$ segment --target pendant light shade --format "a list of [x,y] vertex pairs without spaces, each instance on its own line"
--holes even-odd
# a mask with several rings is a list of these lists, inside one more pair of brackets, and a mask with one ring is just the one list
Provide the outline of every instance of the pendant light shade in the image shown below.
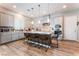
[[32,20],[31,24],[33,25],[34,23]]
[[50,20],[50,15],[48,15],[47,21],[49,24]]
[[[39,18],[40,16],[40,5],[38,5],[39,9]],[[39,19],[38,24],[40,24],[40,20]]]
[[33,9],[35,8],[30,8],[32,9],[32,13],[31,15],[33,18]]
[[40,5],[38,5],[39,9],[39,17],[40,15]]
[[50,13],[49,6],[49,2],[48,4],[48,14],[49,14],[47,18],[47,21],[49,24],[50,20]]

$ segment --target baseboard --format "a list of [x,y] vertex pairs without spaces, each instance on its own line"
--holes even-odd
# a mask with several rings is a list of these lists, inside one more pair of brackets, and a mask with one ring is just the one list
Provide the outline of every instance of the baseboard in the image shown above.
[[63,41],[70,41],[75,42],[79,42],[78,40],[74,40],[64,39],[60,40]]

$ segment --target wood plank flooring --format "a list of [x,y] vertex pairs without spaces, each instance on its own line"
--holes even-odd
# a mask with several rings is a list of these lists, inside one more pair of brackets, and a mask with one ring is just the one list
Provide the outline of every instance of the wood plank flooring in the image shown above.
[[13,42],[7,44],[1,45],[0,46],[0,56],[78,56],[79,54],[79,42],[67,41],[60,41],[59,44],[59,48],[55,48],[49,49],[48,50],[46,53],[44,50],[40,49],[30,46],[29,46],[26,44],[24,44],[24,40],[21,40]]

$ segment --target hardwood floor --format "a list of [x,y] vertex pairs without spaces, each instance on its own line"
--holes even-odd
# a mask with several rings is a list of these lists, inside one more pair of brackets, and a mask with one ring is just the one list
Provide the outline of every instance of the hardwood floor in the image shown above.
[[23,43],[24,41],[25,40],[21,40],[17,41],[6,44],[0,46],[0,55],[3,56],[75,56],[79,55],[79,43],[78,42],[68,41],[60,41],[59,44],[59,48],[55,48],[49,49],[48,50],[46,53],[44,50],[40,49],[30,46],[28,46],[28,45]]

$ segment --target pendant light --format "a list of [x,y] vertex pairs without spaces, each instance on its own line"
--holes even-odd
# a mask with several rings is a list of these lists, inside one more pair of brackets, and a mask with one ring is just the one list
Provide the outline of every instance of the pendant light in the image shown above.
[[[34,28],[33,29],[34,24],[34,21],[31,22],[32,26],[32,31]],[[32,12],[32,15],[31,15],[33,18],[33,9],[35,8],[31,8]]]
[[[39,18],[40,16],[40,5],[38,5],[39,9]],[[38,22],[40,25],[40,20]]]
[[[35,8],[31,8],[32,12],[31,16],[33,16],[33,9]],[[34,23],[32,20],[31,24],[33,25]]]
[[50,20],[50,13],[49,6],[49,2],[48,4],[48,11],[49,13],[48,14],[47,21],[49,24]]
[[33,18],[33,12],[34,8],[30,8],[32,9],[32,13],[31,15]]

